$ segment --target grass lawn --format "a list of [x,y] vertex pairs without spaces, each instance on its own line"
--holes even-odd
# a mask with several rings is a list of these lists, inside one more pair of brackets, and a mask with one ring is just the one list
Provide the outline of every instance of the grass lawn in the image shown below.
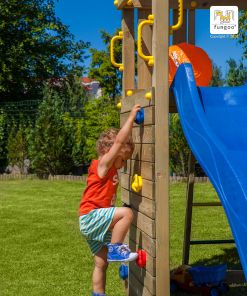
[[[84,296],[91,295],[91,279],[92,257],[88,248],[79,231],[77,212],[83,185],[79,182],[35,180],[26,180],[0,181],[0,235],[1,239],[0,250],[0,296],[7,296],[46,296],[73,296]],[[227,239],[232,237],[222,208],[218,207],[210,208],[194,208],[193,223],[193,239]],[[170,204],[171,212],[171,268],[181,265],[185,203],[185,193],[186,185],[181,183],[171,185],[171,200]],[[220,246],[193,246],[191,252],[191,264],[217,264],[226,261],[230,267],[239,267],[239,262],[236,251],[232,245],[224,245]],[[121,296],[125,295],[122,283],[118,276],[118,264],[112,264],[108,271],[107,296]],[[211,201],[217,199],[216,195],[210,184],[197,184],[195,189],[197,201],[206,199]],[[236,287],[231,288],[229,295],[247,296],[247,287]]]

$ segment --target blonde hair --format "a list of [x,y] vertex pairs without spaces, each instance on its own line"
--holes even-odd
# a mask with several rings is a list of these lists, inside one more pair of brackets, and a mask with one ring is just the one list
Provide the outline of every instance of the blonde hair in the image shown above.
[[[107,153],[111,148],[115,141],[117,135],[119,131],[120,130],[115,128],[111,128],[101,133],[96,143],[96,151],[99,157]],[[128,152],[132,154],[134,149],[134,145],[131,135],[125,145],[130,151]]]

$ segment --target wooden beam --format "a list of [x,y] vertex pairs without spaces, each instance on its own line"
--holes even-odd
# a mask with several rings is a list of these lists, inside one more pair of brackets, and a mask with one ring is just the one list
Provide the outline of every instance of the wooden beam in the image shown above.
[[195,10],[190,9],[188,12],[188,43],[193,44],[195,44]]
[[154,162],[155,158],[155,145],[153,144],[135,144],[134,153],[133,151],[132,158],[133,160],[140,159],[143,161]]
[[144,249],[150,256],[155,257],[156,255],[155,239],[153,239],[134,225],[131,225],[130,229],[127,235],[127,236],[131,241],[135,241],[138,247],[138,249]]
[[134,89],[135,87],[135,50],[134,29],[134,10],[124,9],[123,10],[122,24],[123,38],[123,43],[122,52],[124,69],[123,74],[123,96],[125,96],[125,91],[130,89]]
[[136,174],[141,175],[144,179],[152,181],[156,181],[154,179],[155,166],[153,162],[139,161],[139,158],[135,159],[132,159],[128,160],[125,167],[124,168],[124,173],[130,174],[131,175]]
[[133,224],[137,227],[142,231],[152,238],[155,238],[156,236],[155,224],[155,220],[152,219],[141,213],[136,211],[137,210],[132,209],[134,213],[134,217]]
[[156,221],[156,296],[170,295],[170,273],[169,250],[169,165],[169,127],[168,123],[169,107],[169,96],[168,71],[169,65],[168,61],[169,31],[169,0],[155,0],[153,4],[154,23],[153,30],[153,45],[152,52],[154,56],[153,82],[152,84],[155,89],[155,181]]
[[143,286],[134,275],[135,274],[130,274],[129,283],[129,295],[134,296],[153,296],[146,287]]
[[[183,11],[183,23],[180,29],[173,32],[173,43],[174,45],[177,44],[184,42],[187,42],[187,11],[185,8]],[[178,18],[178,10],[176,9],[174,10],[173,11],[173,23],[175,24],[177,22]]]
[[136,210],[151,218],[151,219],[155,219],[155,205],[154,201],[145,197],[138,195],[131,191],[125,190],[127,189],[122,189],[122,195],[121,193],[122,199],[122,200],[125,204],[129,205]]
[[126,5],[127,7],[127,4],[128,0],[118,0],[117,8],[119,9],[123,9]]
[[[138,76],[138,89],[146,89],[152,86],[152,67],[148,66],[148,63],[138,56],[138,64],[137,68]],[[152,26],[147,25],[143,27],[142,34],[142,46],[143,54],[147,56],[153,55],[152,54],[152,30],[153,30]],[[153,12],[150,9],[146,10],[140,10],[139,8],[138,13],[138,24],[144,20],[147,20],[149,15]]]
[[[238,6],[240,10],[241,9],[247,9],[247,1],[243,0],[219,0],[215,1],[211,0],[212,1],[206,0],[196,0],[197,5],[196,8],[197,9],[209,9],[211,5],[212,6],[216,5],[219,6]],[[176,0],[170,0],[170,8],[173,9],[177,9],[178,7],[178,1]],[[184,0],[184,8],[187,9],[191,9],[191,0]]]
[[[154,182],[145,179],[141,180],[143,181],[142,190],[138,193],[135,194],[141,195],[145,197],[150,199],[154,199]],[[129,190],[131,190],[132,175],[130,175],[122,173],[121,176],[121,186],[126,189]]]
[[147,90],[144,90],[136,92],[132,96],[126,97],[122,99],[122,103],[121,114],[124,113],[131,111],[131,110],[135,104],[139,104],[143,107],[151,106],[154,105],[155,101],[154,99],[154,95],[152,95],[152,99],[150,100],[146,99],[145,96],[148,93],[153,93],[153,92],[152,88],[148,88]]
[[152,0],[133,0],[133,5],[135,8],[144,9],[150,9],[151,11],[152,5]]
[[150,144],[155,143],[154,130],[155,129],[154,125],[148,125],[150,126],[146,126],[142,127],[143,126],[134,127],[132,130],[132,135],[134,143]]

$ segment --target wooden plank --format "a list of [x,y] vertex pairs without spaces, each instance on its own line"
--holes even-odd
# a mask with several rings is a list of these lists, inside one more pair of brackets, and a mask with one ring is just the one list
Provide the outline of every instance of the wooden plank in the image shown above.
[[150,144],[155,143],[155,126],[153,125],[149,125],[151,126],[147,126],[141,127],[143,126],[138,126],[133,128],[132,131],[133,142],[135,143]]
[[155,221],[152,219],[141,213],[136,211],[137,210],[132,209],[134,214],[134,218],[132,223],[142,231],[144,232],[152,238],[155,238],[156,236],[155,225]]
[[148,92],[152,92],[152,88],[151,88],[144,90],[135,92],[132,96],[127,97],[123,98],[121,102],[122,102],[121,114],[124,113],[131,111],[134,105],[139,104],[143,107],[151,106],[154,105],[155,102],[153,98],[155,97],[153,96],[152,100],[148,100],[145,98],[145,94]]
[[152,5],[152,0],[133,0],[133,5],[135,8],[150,9],[151,11]]
[[125,204],[129,205],[136,210],[153,219],[155,218],[155,205],[154,201],[151,200],[142,196],[136,194],[132,192],[125,189],[122,189],[121,194],[122,200]]
[[124,170],[124,173],[126,173],[130,175],[136,174],[141,175],[144,179],[152,181],[154,181],[155,166],[154,163],[150,162],[140,161],[138,157],[135,160],[131,159],[127,161],[126,165],[123,170]]
[[195,10],[190,9],[188,12],[188,43],[193,44],[195,44]]
[[155,148],[154,144],[135,144],[134,152],[133,153],[131,159],[135,160],[138,159],[142,161],[145,161],[154,162],[155,158]]
[[138,267],[135,262],[130,262],[129,266],[130,270],[130,273],[134,275],[137,280],[145,287],[147,288],[149,292],[153,295],[155,295],[155,289],[156,291],[155,282],[155,277],[154,277],[148,272],[144,269]]
[[186,213],[185,217],[184,234],[183,251],[183,255],[182,264],[188,265],[189,261],[190,245],[191,234],[192,218],[192,210],[194,191],[194,186],[195,170],[195,166],[196,160],[191,151],[190,152],[188,170],[188,178],[187,182],[186,199]]
[[125,90],[134,89],[135,87],[135,50],[134,29],[134,10],[124,9],[123,10],[122,26],[123,36],[123,45],[122,50],[123,62],[124,68],[122,81],[123,91],[123,95],[125,94]]
[[138,228],[136,226],[132,224],[128,233],[126,237],[130,241],[135,241],[138,248],[139,249],[144,249],[151,257],[155,257],[156,255],[156,244],[155,239],[152,238]]
[[153,296],[148,290],[148,289],[141,284],[135,277],[134,274],[130,274],[129,281],[129,295],[134,296]]
[[[138,89],[145,89],[151,87],[152,83],[152,67],[148,66],[148,63],[138,56],[137,72],[138,82],[137,80],[138,85]],[[153,30],[152,26],[147,25],[143,27],[142,34],[142,50],[144,55],[148,56],[152,55],[152,30]],[[153,12],[152,11],[151,9],[144,10],[142,9],[138,9],[138,24],[144,20],[147,20],[149,15]]]
[[[146,252],[147,260],[146,265],[143,269],[147,271],[151,276],[155,276],[156,272],[156,258],[152,257],[148,252]],[[129,245],[131,250],[135,250],[142,249],[146,251],[145,249],[138,247],[138,244],[130,239],[128,242]]]
[[169,0],[157,0],[153,2],[154,25],[153,30],[153,50],[152,50],[154,57],[153,84],[152,84],[155,89],[155,143],[155,179],[156,221],[156,256],[158,259],[156,262],[156,296],[170,296],[170,275],[169,252],[169,166],[169,126],[168,122],[169,108],[169,92],[168,75],[169,64],[168,60],[169,32]]
[[[143,178],[143,183],[142,190],[135,194],[141,195],[145,197],[150,199],[154,199],[155,195],[154,194],[154,188],[155,190],[154,182],[144,179]],[[121,175],[121,186],[126,189],[129,190],[131,190],[131,184],[133,176],[123,173]]]
[[[209,9],[211,5],[224,6],[238,6],[240,10],[241,9],[247,9],[247,1],[243,0],[218,0],[213,2],[212,0],[196,0],[197,4],[196,9]],[[178,5],[178,1],[176,0],[170,0],[170,8],[175,9],[177,9]],[[186,9],[190,9],[191,7],[191,0],[184,0],[184,8]]]
[[118,3],[117,8],[119,9],[123,9],[127,4],[128,0],[118,0]]
[[[154,113],[155,109],[154,106],[149,106],[151,107],[145,107],[144,110],[144,121],[141,125],[143,126],[150,125],[154,124]],[[125,122],[126,122],[128,117],[130,113],[131,112],[129,112],[121,114],[120,119],[120,126],[122,127]],[[134,123],[134,126],[141,126],[138,124]]]
[[[173,31],[173,43],[174,45],[177,44],[184,42],[187,42],[187,11],[185,8],[183,11],[183,23],[180,29],[179,30]],[[173,11],[173,24],[177,23],[178,17],[178,11],[179,10],[175,9]]]

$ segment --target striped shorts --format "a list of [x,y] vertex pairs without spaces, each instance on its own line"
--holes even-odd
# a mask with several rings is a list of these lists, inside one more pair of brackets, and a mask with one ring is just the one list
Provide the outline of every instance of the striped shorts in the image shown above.
[[114,216],[116,208],[111,206],[110,208],[106,208],[96,209],[91,211],[87,214],[79,217],[79,222],[80,230],[83,235],[86,239],[93,254],[94,255],[104,246],[111,242],[111,232],[112,231],[108,230]]

